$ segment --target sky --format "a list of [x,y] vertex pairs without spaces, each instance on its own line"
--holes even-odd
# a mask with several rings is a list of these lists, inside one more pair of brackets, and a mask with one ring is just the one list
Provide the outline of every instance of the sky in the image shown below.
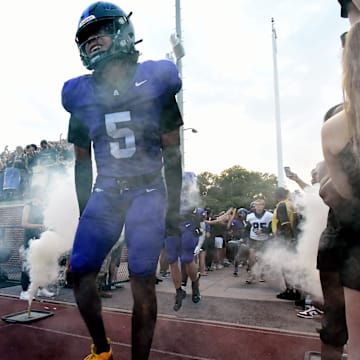
[[[184,156],[185,170],[197,173],[207,171],[216,174],[237,164],[248,170],[278,175],[278,161],[274,91],[274,77],[271,21],[273,17],[277,36],[276,40],[282,152],[282,166],[289,166],[305,181],[310,182],[310,171],[322,158],[320,131],[324,114],[332,106],[342,101],[341,78],[341,52],[340,35],[349,28],[348,20],[340,17],[340,7],[336,0],[301,0],[260,0],[256,2],[249,0],[181,0],[182,38],[185,54],[182,61],[184,128],[193,128],[198,131],[184,130]],[[66,138],[69,115],[61,106],[61,88],[66,80],[89,72],[82,66],[74,38],[80,14],[93,1],[75,0],[64,0],[57,5],[50,5],[47,0],[5,2],[2,7],[3,17],[0,24],[3,48],[0,76],[2,130],[0,134],[0,152],[7,144],[10,149],[32,143],[39,144],[42,139],[55,140]],[[175,31],[175,0],[123,0],[116,3],[126,12],[133,12],[132,19],[137,39],[144,39],[137,47],[141,53],[140,61],[163,59],[171,50],[169,38]],[[287,180],[285,184],[290,189],[295,185]]]

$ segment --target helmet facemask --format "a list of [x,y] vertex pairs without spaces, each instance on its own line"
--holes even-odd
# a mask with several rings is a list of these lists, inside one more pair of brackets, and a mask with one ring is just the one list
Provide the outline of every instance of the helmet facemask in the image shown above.
[[[80,57],[85,67],[90,70],[96,69],[100,64],[104,64],[104,62],[114,58],[122,59],[131,56],[137,60],[138,52],[135,48],[135,38],[133,26],[129,20],[130,14],[127,16],[121,16],[91,21],[78,31],[76,39],[80,54]],[[103,51],[98,52],[93,55],[88,55],[85,49],[88,42],[104,36],[111,37],[112,43],[108,49]]]

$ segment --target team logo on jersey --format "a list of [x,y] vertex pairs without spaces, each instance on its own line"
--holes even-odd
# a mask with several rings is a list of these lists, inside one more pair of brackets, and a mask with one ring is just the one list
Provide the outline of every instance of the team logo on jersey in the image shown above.
[[148,189],[147,187],[146,192],[148,193],[152,192],[156,190],[157,189],[153,188]]
[[144,81],[136,82],[135,83],[136,88],[137,87],[141,86],[147,82],[149,80],[142,80]]

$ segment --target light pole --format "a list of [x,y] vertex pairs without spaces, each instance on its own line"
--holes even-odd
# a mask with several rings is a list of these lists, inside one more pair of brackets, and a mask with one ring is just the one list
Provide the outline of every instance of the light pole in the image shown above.
[[[182,150],[182,158],[183,172],[185,169],[184,170],[185,159],[185,148],[184,146],[185,138],[183,135]],[[194,128],[191,127],[185,128],[182,127],[182,132],[184,136],[185,131],[192,131],[190,132],[194,134],[198,133],[198,130]]]
[[282,147],[282,137],[281,128],[280,111],[280,107],[279,88],[278,81],[277,58],[277,50],[276,43],[277,35],[276,33],[274,20],[272,17],[271,21],[272,27],[272,39],[273,59],[274,81],[274,89],[275,109],[276,127],[277,143],[278,177],[278,186],[283,186],[284,184],[283,168]]
[[[182,36],[181,25],[181,13],[180,0],[175,0],[175,9],[176,15],[175,13],[176,27],[176,34],[172,34],[170,37],[170,40],[178,69],[180,78],[182,79],[182,58],[185,54],[185,52],[182,43],[181,34]],[[184,130],[182,126],[180,129],[180,141],[181,143],[180,148],[182,156],[182,166],[184,169]],[[183,86],[177,95],[177,100],[182,117],[184,118],[183,105]]]

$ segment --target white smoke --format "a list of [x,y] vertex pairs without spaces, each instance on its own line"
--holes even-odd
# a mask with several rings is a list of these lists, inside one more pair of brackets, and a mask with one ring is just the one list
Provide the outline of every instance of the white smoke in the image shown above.
[[195,174],[190,172],[186,172],[183,176],[183,181],[181,195],[181,212],[186,212],[195,208],[199,207],[201,202],[200,193],[199,187],[197,182],[197,178]]
[[[52,179],[45,190],[47,194],[47,203],[45,207],[44,218],[44,224],[48,230],[42,233],[40,238],[31,241],[27,255],[27,265],[29,269],[30,279],[31,283],[29,289],[29,298],[32,299],[39,287],[44,287],[52,283],[56,282],[59,274],[59,258],[72,249],[73,242],[79,216],[79,212],[76,197],[73,169],[69,169],[66,174],[58,173],[50,178]],[[31,299],[29,304],[31,306]]]
[[303,292],[309,294],[315,298],[322,299],[322,294],[318,271],[316,268],[316,263],[318,247],[320,236],[326,225],[328,208],[323,202],[319,195],[319,185],[308,186],[301,195],[296,197],[293,202],[295,207],[301,209],[301,213],[303,217],[302,223],[300,227],[301,231],[298,238],[297,252],[290,251],[286,248],[277,246],[269,248],[264,255],[264,261],[270,268],[270,273],[277,274],[285,273],[287,282],[294,286]]

